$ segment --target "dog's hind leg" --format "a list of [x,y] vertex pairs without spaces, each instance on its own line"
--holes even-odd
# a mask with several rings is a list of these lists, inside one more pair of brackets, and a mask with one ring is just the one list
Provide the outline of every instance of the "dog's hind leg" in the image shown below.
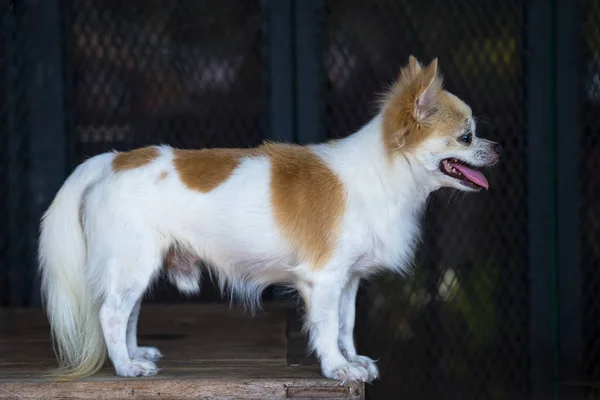
[[[131,377],[152,375],[158,372],[156,365],[151,360],[141,359],[132,359],[127,346],[127,328],[133,312],[148,286],[154,274],[160,266],[160,259],[156,257],[146,257],[137,258],[131,257],[111,257],[106,265],[107,275],[106,285],[104,289],[103,302],[100,308],[100,320],[109,356],[118,375]],[[137,321],[138,308],[135,313],[135,320]]]
[[139,347],[137,341],[137,327],[140,310],[143,298],[143,295],[137,301],[129,317],[127,329],[127,337],[126,337],[128,352],[132,360],[145,360],[156,361],[162,357],[162,353],[156,347]]

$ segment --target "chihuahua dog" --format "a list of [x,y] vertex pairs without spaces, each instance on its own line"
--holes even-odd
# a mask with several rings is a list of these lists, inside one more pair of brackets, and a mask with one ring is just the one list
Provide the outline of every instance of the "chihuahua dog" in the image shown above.
[[251,149],[214,149],[184,150],[162,145],[101,154],[81,163],[67,179],[42,219],[39,252],[43,296],[59,362],[58,377],[69,380],[95,374],[109,357],[118,375],[129,377],[157,374],[156,360],[162,356],[158,348],[137,346],[136,328],[142,297],[150,284],[163,272],[180,291],[192,295],[200,290],[201,264],[215,275],[222,289],[250,304],[258,302],[262,290],[272,284],[290,285],[298,291],[305,305],[305,322],[312,350],[317,353],[324,376],[339,380],[372,381],[380,375],[374,360],[358,354],[354,343],[355,299],[360,279],[387,270],[404,272],[411,263],[419,235],[421,217],[429,194],[445,186],[464,191],[488,190],[488,181],[478,169],[496,164],[503,148],[500,144],[477,137],[471,109],[463,101],[443,89],[436,59],[425,67],[412,56],[382,100],[377,115],[361,129],[346,138],[305,146],[269,143]]

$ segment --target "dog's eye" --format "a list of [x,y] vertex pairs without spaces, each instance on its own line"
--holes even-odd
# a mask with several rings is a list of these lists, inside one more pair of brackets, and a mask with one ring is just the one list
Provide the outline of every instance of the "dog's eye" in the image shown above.
[[459,140],[467,144],[470,144],[472,140],[472,134],[470,133],[466,133],[461,136],[460,136]]

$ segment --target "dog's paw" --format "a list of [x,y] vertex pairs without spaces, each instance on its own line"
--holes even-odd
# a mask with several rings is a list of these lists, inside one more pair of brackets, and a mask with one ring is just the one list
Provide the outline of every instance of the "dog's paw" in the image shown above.
[[351,361],[357,363],[366,369],[368,373],[368,382],[374,381],[379,378],[379,371],[375,361],[368,357],[364,356],[357,355],[352,357]]
[[152,361],[140,360],[132,360],[131,362],[123,365],[115,366],[116,373],[120,376],[126,377],[149,376],[157,374],[159,370],[156,365]]
[[328,370],[324,370],[324,375],[329,378],[338,380],[343,382],[350,381],[368,382],[369,378],[369,373],[367,369],[358,363],[354,362],[349,362]]
[[144,360],[155,361],[163,357],[163,355],[158,348],[152,347],[137,347],[129,356],[134,360],[139,360],[143,361]]

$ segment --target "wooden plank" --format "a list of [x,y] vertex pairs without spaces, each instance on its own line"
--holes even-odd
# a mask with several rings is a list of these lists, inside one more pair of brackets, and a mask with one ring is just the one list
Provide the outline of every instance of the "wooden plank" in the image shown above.
[[333,382],[325,382],[314,380],[292,379],[288,380],[278,379],[259,379],[233,380],[225,378],[221,379],[180,379],[175,378],[166,380],[139,380],[134,383],[128,380],[114,381],[109,383],[84,381],[72,384],[63,383],[52,386],[42,383],[35,383],[24,385],[4,384],[0,385],[0,399],[37,399],[41,400],[61,398],[102,400],[109,399],[264,399],[280,399],[293,398],[316,399],[349,399],[356,400],[364,398],[363,389],[356,384],[340,386]]
[[289,308],[284,305],[272,305],[252,317],[225,305],[142,306],[139,329],[140,344],[158,346],[166,357],[158,362],[162,372],[153,377],[123,378],[115,376],[112,367],[107,367],[94,376],[75,382],[54,383],[43,378],[42,372],[55,365],[46,319],[40,310],[12,309],[0,310],[0,399],[48,399],[53,398],[98,399],[201,399],[205,398],[250,399],[276,399],[295,398],[318,399],[364,399],[364,385],[356,383],[343,384],[322,377],[318,365],[288,365],[288,332],[297,335],[294,329],[288,329]]

